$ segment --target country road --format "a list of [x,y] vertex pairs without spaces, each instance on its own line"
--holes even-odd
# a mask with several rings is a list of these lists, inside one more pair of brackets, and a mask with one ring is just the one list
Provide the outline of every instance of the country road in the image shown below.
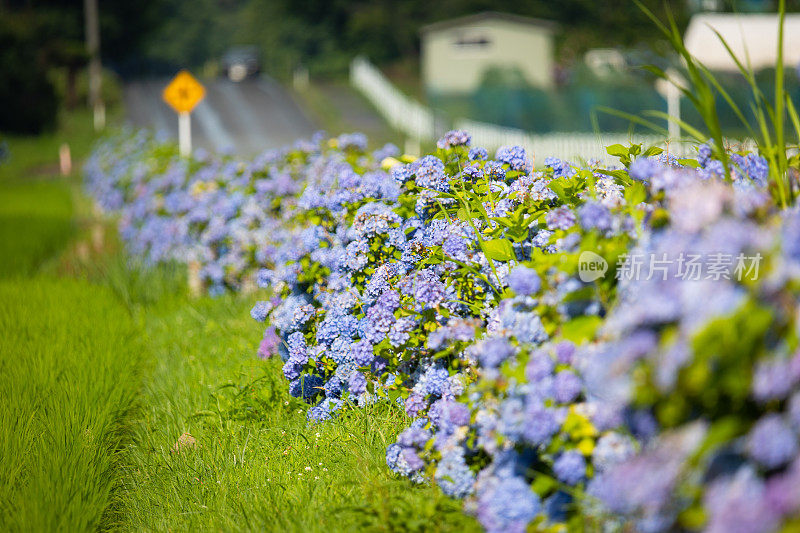
[[[268,149],[280,147],[293,142],[298,138],[309,137],[317,128],[281,85],[266,76],[237,83],[225,79],[201,80],[206,88],[206,97],[192,112],[192,132],[193,146],[216,150],[231,149],[242,155],[252,155]],[[129,82],[125,85],[124,96],[128,122],[135,127],[148,127],[177,137],[177,115],[162,101],[161,94],[169,79],[164,78]]]

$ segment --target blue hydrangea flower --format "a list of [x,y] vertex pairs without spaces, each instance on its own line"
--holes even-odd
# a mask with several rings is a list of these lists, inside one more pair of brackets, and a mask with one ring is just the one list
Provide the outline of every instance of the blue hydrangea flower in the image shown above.
[[525,149],[519,146],[505,146],[498,149],[496,155],[496,159],[504,163],[508,164],[512,171],[521,171],[527,173],[532,170],[532,166],[527,159]]
[[484,173],[482,168],[478,163],[474,163],[464,167],[462,173],[465,178],[469,180],[474,180],[478,179],[482,177]]
[[488,533],[515,532],[524,532],[527,526],[543,509],[539,498],[521,478],[514,476],[498,479],[478,495],[477,514],[479,520]]
[[553,230],[559,229],[562,230],[567,230],[576,224],[576,218],[574,213],[570,208],[563,206],[552,209],[545,215],[545,221],[548,229]]
[[554,435],[559,431],[560,425],[553,409],[546,407],[538,400],[531,399],[527,402],[525,414],[525,427],[523,431],[524,437],[528,442],[535,446],[543,445]]
[[464,130],[451,130],[444,134],[442,138],[437,141],[437,147],[441,149],[446,149],[457,146],[469,146],[472,137]]
[[798,452],[798,437],[785,421],[778,414],[769,414],[760,419],[751,430],[747,438],[747,448],[749,455],[760,464],[769,469],[781,466],[793,459]]
[[352,359],[357,366],[362,367],[366,367],[370,366],[374,359],[373,345],[363,339],[352,344],[351,351]]
[[423,448],[431,437],[431,433],[423,428],[409,427],[399,434],[396,441],[402,446],[407,447]]
[[636,180],[646,182],[654,175],[661,171],[664,167],[656,160],[649,157],[637,157],[631,164],[628,170],[630,176]]
[[292,396],[300,398],[301,397],[307,401],[311,400],[315,396],[320,393],[323,383],[322,378],[313,374],[305,374],[290,382],[289,392]]
[[394,347],[399,347],[406,343],[410,338],[410,333],[416,325],[416,320],[412,317],[402,317],[395,322],[390,329],[388,336],[390,344]]
[[595,229],[605,233],[611,231],[613,224],[611,214],[605,206],[596,202],[588,202],[579,208],[578,212],[582,228],[587,231]]
[[569,162],[555,157],[547,157],[544,162],[545,167],[553,168],[553,174],[554,178],[569,177],[575,174],[576,172]]
[[505,180],[506,171],[503,167],[502,163],[495,161],[488,161],[484,166],[483,170],[485,175],[491,179],[500,180]]
[[510,271],[506,280],[509,286],[516,294],[525,296],[534,294],[538,292],[541,286],[541,281],[537,273],[534,269],[529,268],[522,265],[519,265]]
[[494,337],[485,339],[476,344],[473,351],[476,353],[481,365],[487,368],[495,368],[499,366],[513,355],[515,351],[512,345],[505,339],[501,337]]
[[250,314],[253,319],[259,322],[264,322],[266,318],[272,307],[269,302],[259,301],[254,306],[251,310]]
[[353,371],[351,375],[348,382],[348,389],[352,395],[359,395],[366,392],[367,381],[363,374],[357,371]]
[[462,448],[457,447],[443,451],[441,460],[438,463],[434,479],[444,493],[455,498],[464,498],[472,493],[475,480],[475,475],[470,469],[466,463],[464,457],[464,452]]
[[553,464],[553,471],[558,479],[570,485],[574,485],[583,479],[586,473],[586,462],[583,456],[580,452],[573,450],[569,450],[560,454]]
[[415,181],[417,186],[443,192],[449,192],[449,186],[442,161],[435,157],[430,155],[424,157],[417,161],[417,165],[415,173],[416,177]]
[[554,395],[557,402],[562,403],[571,403],[578,397],[582,389],[582,383],[579,377],[573,372],[569,370],[563,370],[556,373],[554,380]]
[[469,161],[480,161],[488,159],[488,152],[484,148],[478,147],[474,147],[469,150],[468,157]]

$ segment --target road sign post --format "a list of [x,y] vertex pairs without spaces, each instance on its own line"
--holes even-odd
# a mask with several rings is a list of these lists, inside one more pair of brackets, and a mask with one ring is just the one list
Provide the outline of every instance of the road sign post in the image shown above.
[[182,112],[178,113],[179,125],[178,131],[179,135],[179,148],[181,156],[188,157],[191,153],[191,116],[189,112]]
[[191,135],[191,122],[190,113],[205,96],[205,87],[186,70],[182,70],[173,79],[164,90],[162,96],[165,102],[173,108],[178,115],[179,145],[180,154],[185,157],[189,156],[192,150]]

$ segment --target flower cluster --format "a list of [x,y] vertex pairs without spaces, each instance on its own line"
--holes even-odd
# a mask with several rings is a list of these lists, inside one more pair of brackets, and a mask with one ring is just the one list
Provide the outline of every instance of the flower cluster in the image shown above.
[[[437,144],[437,152],[415,160],[390,146],[369,154],[363,135],[345,135],[327,141],[317,138],[244,164],[204,155],[189,161],[162,154],[142,135],[97,151],[87,169],[89,186],[103,207],[121,212],[121,230],[132,251],[155,261],[169,258],[200,261],[212,287],[240,288],[250,275],[273,296],[254,305],[252,317],[267,324],[258,355],[280,355],[290,393],[309,402],[308,418],[318,423],[341,410],[383,401],[406,412],[408,425],[386,451],[387,467],[417,483],[431,482],[464,504],[489,532],[552,529],[771,531],[797,523],[800,507],[800,213],[779,210],[768,193],[766,160],[755,153],[731,153],[728,174],[705,145],[694,160],[680,160],[655,148],[608,149],[624,163],[619,167],[546,158],[536,171],[531,156],[518,146],[502,147],[493,154],[472,144],[466,131],[449,131]],[[699,257],[753,255],[763,259],[760,273],[692,278],[678,275],[682,263],[665,261],[686,251]],[[632,276],[632,258],[645,255],[665,259],[658,275]],[[587,255],[604,270],[584,270]]]
[[752,154],[737,159],[749,163],[748,180],[739,173],[730,184],[713,179],[699,180],[666,178],[664,169],[656,169],[651,179],[670,182],[663,192],[666,219],[661,227],[649,229],[636,248],[664,257],[686,250],[735,256],[744,252],[764,258],[761,273],[741,278],[729,276],[687,280],[673,274],[674,263],[663,276],[620,281],[617,304],[603,324],[602,342],[581,347],[579,357],[588,388],[603,399],[609,416],[638,438],[640,451],[595,477],[587,491],[620,521],[630,521],[638,530],[704,529],[708,531],[773,531],[797,518],[800,508],[800,417],[800,351],[797,347],[800,321],[800,264],[796,249],[800,216],[797,211],[777,212],[760,186],[763,182],[762,163]]
[[[227,289],[240,290],[255,286],[257,270],[264,265],[286,260],[275,256],[277,243],[283,243],[291,231],[288,223],[296,209],[308,175],[322,166],[335,165],[342,154],[323,141],[322,133],[307,141],[298,141],[294,146],[266,152],[249,161],[238,161],[229,156],[220,157],[200,149],[190,158],[180,158],[173,145],[141,131],[111,138],[96,147],[85,168],[87,189],[102,209],[119,215],[121,235],[131,253],[151,264],[169,261],[197,264],[200,279],[213,294]],[[343,135],[338,142],[370,168],[376,168],[372,155],[365,152],[366,139],[358,135]]]

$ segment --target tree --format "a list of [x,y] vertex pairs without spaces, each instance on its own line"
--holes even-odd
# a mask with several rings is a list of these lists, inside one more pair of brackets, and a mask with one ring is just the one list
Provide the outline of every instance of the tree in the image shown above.
[[54,125],[58,106],[58,99],[54,88],[48,77],[47,67],[33,31],[34,22],[25,17],[11,17],[0,11],[0,77],[3,81],[0,85],[0,102],[4,108],[0,111],[0,130],[21,133],[38,133]]

